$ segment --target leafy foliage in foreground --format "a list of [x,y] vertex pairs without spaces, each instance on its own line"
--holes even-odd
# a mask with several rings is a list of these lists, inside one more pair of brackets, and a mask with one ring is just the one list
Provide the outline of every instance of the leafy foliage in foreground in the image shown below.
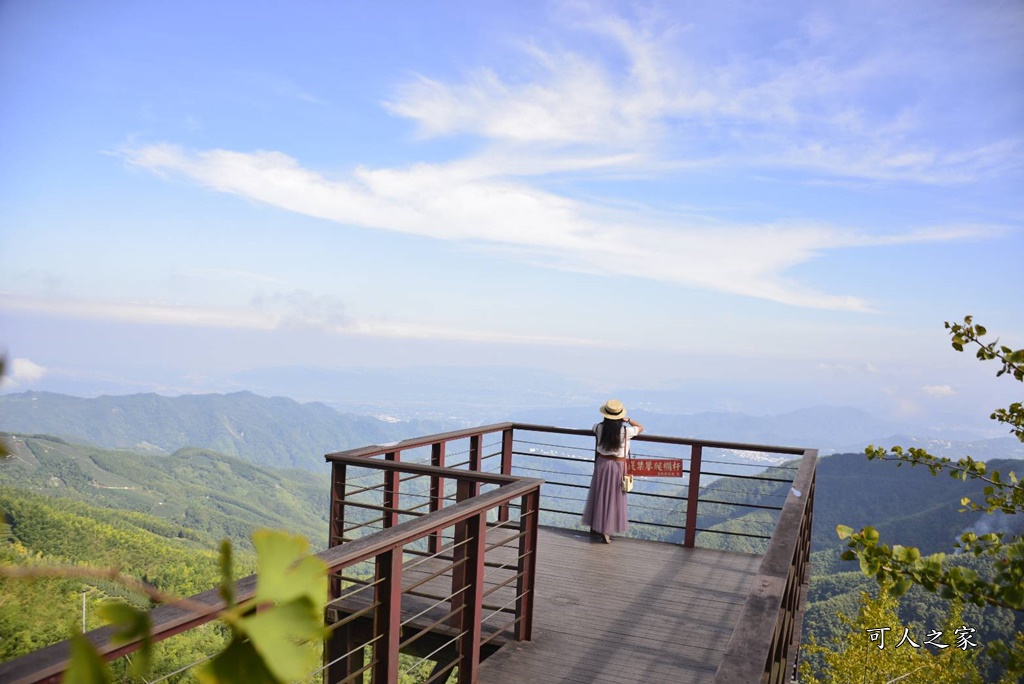
[[[0,660],[6,660],[66,639],[74,628],[81,629],[83,592],[86,596],[85,629],[92,629],[102,625],[100,606],[113,600],[143,610],[151,605],[149,596],[97,570],[115,568],[120,575],[148,583],[164,594],[186,597],[217,585],[222,572],[217,552],[197,542],[194,533],[154,516],[100,508],[79,501],[54,498],[8,487],[0,487],[0,509],[8,523],[7,535],[0,543],[0,565],[9,570],[43,572],[58,567],[70,567],[75,571],[28,581],[0,577]],[[166,674],[197,660],[223,644],[225,631],[208,625],[157,644],[153,650],[153,673]],[[256,566],[253,554],[243,550],[233,558],[234,573],[251,574]],[[128,677],[121,662],[113,667],[119,682]]]
[[[318,651],[315,647],[324,635],[322,617],[327,595],[326,565],[317,558],[308,554],[308,543],[301,537],[264,530],[255,533],[253,543],[257,551],[259,573],[254,596],[236,603],[232,573],[231,545],[224,541],[220,555],[221,578],[220,587],[227,608],[217,617],[230,628],[230,638],[226,646],[200,667],[196,674],[202,684],[242,683],[251,684],[279,684],[305,678],[316,668]],[[103,616],[114,628],[113,644],[140,643],[133,667],[139,677],[148,675],[152,652],[151,627],[148,611],[123,603],[106,603],[102,608]],[[110,681],[108,670],[91,644],[79,634],[72,639],[72,659],[63,681],[84,684],[103,684]]]
[[[934,684],[938,682],[956,682],[960,684],[980,684],[984,681],[976,656],[979,645],[963,624],[960,607],[955,604],[932,643],[945,645],[930,648],[925,645],[929,630],[902,622],[897,612],[898,602],[884,583],[876,597],[862,591],[855,619],[839,612],[838,617],[845,627],[843,636],[834,640],[830,647],[820,645],[813,639],[803,647],[802,655],[806,658],[801,665],[801,680],[811,684],[829,684],[835,682],[864,682],[879,683],[897,681],[907,684]],[[817,659],[824,660],[824,666],[815,670],[809,664]],[[1003,679],[1004,684],[1011,684],[1012,679]],[[961,635],[967,639],[960,644]]]
[[[1014,534],[965,532],[956,546],[956,552],[989,560],[986,573],[948,563],[945,552],[924,556],[917,547],[884,544],[877,529],[867,526],[856,532],[849,526],[839,525],[836,529],[840,538],[846,540],[849,548],[843,555],[844,560],[859,560],[861,572],[885,584],[892,597],[902,596],[913,586],[920,586],[945,598],[1021,611],[1024,607],[1024,537]],[[960,503],[968,510],[1013,515],[1024,512],[1024,490],[1012,470],[1006,477],[968,456],[957,460],[935,457],[922,449],[895,447],[889,449],[871,446],[866,450],[867,458],[925,467],[934,475],[944,472],[961,481],[973,480],[984,483],[982,504],[965,495]],[[987,330],[967,316],[962,324],[945,322],[952,338],[952,348],[961,353],[966,345],[977,346],[976,357],[982,361],[996,360],[1002,363],[996,377],[1008,375],[1019,382],[1024,382],[1024,349],[1015,350],[998,342],[982,343]],[[995,409],[990,418],[1010,427],[1010,432],[1024,443],[1024,409],[1021,402],[1014,402],[1009,407]],[[990,646],[1001,659],[1007,672],[1024,674],[1024,652],[1000,641]]]

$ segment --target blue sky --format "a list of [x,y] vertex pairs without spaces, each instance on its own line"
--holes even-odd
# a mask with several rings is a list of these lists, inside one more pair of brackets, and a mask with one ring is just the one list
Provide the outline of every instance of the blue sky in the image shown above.
[[0,4],[0,338],[13,362],[7,392],[89,379],[169,392],[223,390],[231,373],[270,366],[387,367],[437,364],[519,366],[643,388],[715,381],[724,389],[705,408],[773,409],[746,397],[745,386],[778,387],[797,402],[867,405],[894,416],[989,409],[1020,392],[949,348],[941,323],[970,313],[1017,347],[1024,343],[1024,43],[1024,5],[1018,2],[654,3],[63,2],[12,0]]

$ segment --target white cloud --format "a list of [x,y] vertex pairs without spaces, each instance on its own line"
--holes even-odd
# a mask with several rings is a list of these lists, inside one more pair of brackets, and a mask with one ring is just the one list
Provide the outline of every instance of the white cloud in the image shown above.
[[[330,179],[305,167],[281,152],[244,153],[222,150],[189,153],[173,145],[164,144],[124,150],[127,162],[160,173],[178,173],[213,189],[344,224],[497,247],[516,247],[526,256],[553,267],[595,273],[632,276],[760,298],[805,307],[863,311],[870,307],[859,297],[818,292],[786,278],[787,270],[833,248],[947,240],[984,234],[986,227],[938,227],[894,235],[862,234],[825,225],[727,225],[691,219],[675,221],[647,217],[643,211],[618,211],[551,193],[504,175],[500,159],[470,160],[448,164],[421,164],[401,169],[358,169],[347,179]],[[521,173],[524,162],[520,159],[513,167]]]
[[[653,163],[669,140],[674,148],[674,161],[715,160],[718,164],[740,167],[798,168],[842,178],[946,184],[968,182],[1024,164],[1024,142],[1016,135],[957,145],[949,134],[932,129],[934,114],[926,115],[933,91],[947,87],[949,68],[940,43],[895,29],[905,19],[900,11],[877,19],[882,24],[893,21],[892,34],[873,27],[850,27],[872,36],[866,43],[840,35],[829,40],[838,18],[816,13],[804,19],[805,38],[779,37],[775,48],[738,57],[721,48],[711,57],[700,52],[695,31],[727,30],[713,24],[682,27],[668,20],[658,29],[637,26],[615,16],[578,8],[570,24],[591,39],[590,50],[546,49],[532,42],[524,46],[515,75],[504,76],[487,67],[471,70],[461,82],[445,82],[421,74],[397,88],[394,97],[383,103],[390,113],[413,120],[424,138],[466,134],[499,143],[586,146],[598,149],[645,150]],[[909,78],[919,85],[880,103],[877,94]],[[771,42],[771,31],[755,42]]]
[[874,364],[870,362],[842,362],[838,363],[818,362],[817,367],[819,370],[846,375],[863,375],[868,374],[873,375],[879,373],[878,367]]
[[941,225],[886,235],[816,223],[724,223],[700,217],[658,216],[642,205],[625,212],[544,189],[537,179],[555,173],[572,173],[585,178],[611,173],[656,174],[668,168],[711,166],[798,168],[815,172],[806,183],[856,178],[874,181],[965,182],[1021,162],[1023,145],[1017,139],[991,140],[979,147],[943,147],[946,138],[920,134],[929,119],[915,112],[916,100],[880,108],[867,106],[872,90],[897,75],[938,68],[917,54],[911,63],[889,59],[902,42],[879,42],[873,50],[851,44],[835,47],[837,18],[820,12],[804,18],[799,36],[748,58],[716,50],[714,59],[699,51],[701,26],[632,22],[581,5],[571,5],[564,12],[587,46],[570,50],[526,43],[514,76],[482,66],[458,83],[418,74],[383,104],[389,112],[413,121],[423,137],[470,135],[484,140],[484,148],[460,160],[391,168],[357,168],[347,175],[325,176],[280,151],[242,152],[220,149],[191,152],[171,144],[134,145],[120,152],[129,164],[161,174],[180,175],[215,190],[343,224],[506,250],[524,260],[566,270],[642,278],[814,308],[868,312],[870,305],[857,295],[821,292],[788,276],[793,268],[834,249],[983,237],[999,230],[991,226]]
[[282,284],[280,278],[261,273],[232,269],[210,268],[199,268],[189,267],[181,270],[181,273],[186,276],[192,276],[206,278],[214,278],[222,281],[245,282],[252,281],[267,284]]
[[[522,345],[589,346],[614,346],[607,343],[585,338],[551,336],[422,324],[417,322],[369,319],[354,320],[345,315],[342,303],[335,297],[328,295],[319,296],[303,291],[255,297],[248,308],[220,308],[176,305],[160,302],[134,303],[73,299],[40,298],[0,293],[0,310],[25,311],[63,317],[142,324],[273,331],[298,328],[314,328],[330,334],[390,338],[483,342]],[[45,370],[23,359],[14,359],[11,381],[19,380],[19,367],[22,381],[28,382],[39,378],[31,376],[35,369]]]
[[46,368],[26,358],[14,358],[10,360],[6,375],[0,379],[0,385],[5,385],[11,387],[21,387],[33,384],[44,377],[48,373]]
[[955,396],[957,393],[955,389],[951,385],[945,384],[947,385],[926,385],[922,387],[922,391],[926,394],[932,397],[946,397]]
[[47,372],[46,368],[35,363],[28,359],[22,358],[14,358],[11,363],[11,375],[14,380],[24,383],[32,383],[42,378]]

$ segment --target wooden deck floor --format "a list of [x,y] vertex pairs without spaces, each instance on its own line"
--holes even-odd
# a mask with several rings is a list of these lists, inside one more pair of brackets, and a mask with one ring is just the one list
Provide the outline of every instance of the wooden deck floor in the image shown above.
[[539,539],[537,590],[533,642],[508,643],[481,664],[480,684],[506,684],[510,682],[581,683],[669,682],[676,684],[712,682],[761,560],[759,556],[619,538],[607,546],[587,534],[552,528],[542,528]]

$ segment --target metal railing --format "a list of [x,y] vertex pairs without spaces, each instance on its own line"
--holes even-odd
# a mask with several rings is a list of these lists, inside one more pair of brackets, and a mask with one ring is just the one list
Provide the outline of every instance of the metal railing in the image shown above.
[[810,571],[810,553],[817,451],[806,449],[769,546],[763,558],[751,592],[746,601],[739,622],[731,637],[721,664],[716,673],[715,684],[747,684],[754,681],[769,684],[783,684],[796,680],[802,622]]
[[[370,671],[374,682],[397,682],[400,672],[399,652],[420,658],[406,672],[428,660],[436,664],[425,682],[446,681],[454,669],[459,683],[475,682],[477,669],[492,641],[495,649],[505,639],[530,640],[532,629],[540,480],[401,461],[399,452],[381,452],[385,459],[339,454],[327,456],[332,465],[331,542],[339,552],[370,539],[396,539],[383,554],[375,557],[372,570],[351,564],[329,575],[328,627],[330,631],[324,654],[326,682],[361,682],[364,672]],[[452,518],[449,512],[472,503],[471,512]],[[412,524],[417,526],[417,536],[395,534]],[[481,442],[475,439],[472,459],[478,466]],[[354,520],[356,512],[368,512],[370,519]],[[411,497],[414,503],[403,509],[402,502]],[[455,492],[446,496],[445,481]]]
[[[453,636],[447,651],[439,650],[447,665],[432,678],[439,681],[457,666],[460,682],[474,681],[482,652],[489,640],[483,625],[501,615],[514,614],[511,622],[489,631],[492,636],[510,631],[517,639],[530,639],[531,633],[540,480],[379,461],[335,458],[335,468],[350,464],[382,471],[392,481],[402,472],[456,481],[456,501],[440,510],[402,522],[396,522],[379,534],[367,535],[316,554],[326,564],[332,595],[326,612],[338,614],[351,605],[359,590],[364,590],[373,633],[354,649],[341,650],[351,641],[358,619],[329,620],[324,666],[308,674],[310,680],[323,672],[327,682],[362,682],[363,672],[370,671],[374,682],[397,682],[400,652],[418,640],[407,635],[416,626],[401,617],[402,589],[403,575],[410,571],[404,561],[416,544],[452,529],[454,541],[445,551],[452,555],[453,588],[448,598],[453,606],[445,616]],[[190,609],[174,605],[160,606],[150,612],[152,641],[157,642],[213,621],[226,608],[218,587],[189,598]],[[72,659],[70,641],[61,642],[0,665],[0,682],[16,684],[60,682]],[[516,593],[512,603],[487,612],[492,592],[486,589],[485,556],[515,542],[515,558],[511,564]],[[84,634],[106,661],[137,651],[140,641],[115,645],[112,628],[107,627]],[[355,583],[346,579],[346,571],[369,562],[375,567],[372,579],[347,592]],[[255,596],[256,574],[235,582],[234,596],[239,603]],[[488,520],[514,502],[518,515],[499,526]],[[370,664],[361,663],[366,645],[371,653]],[[512,587],[507,579],[498,588]],[[503,529],[506,533],[503,540],[496,533]]]
[[[768,547],[798,467],[785,461],[802,457],[806,450],[792,447],[747,444],[642,434],[633,439],[632,455],[647,458],[680,458],[684,461],[683,478],[639,478],[629,502],[630,521],[641,538],[678,542],[688,547],[704,545],[763,553]],[[594,437],[590,430],[509,422],[415,438],[386,445],[374,445],[328,455],[328,460],[340,455],[421,463],[476,471],[543,478],[541,524],[577,529],[593,467]],[[430,480],[429,511],[444,507],[443,478]],[[760,483],[761,492],[754,495],[740,490],[739,483]],[[332,544],[337,543],[338,530],[331,526]],[[338,503],[340,492],[335,486],[333,501]],[[406,494],[424,499],[424,492]],[[382,512],[394,518],[396,510]]]
[[[593,434],[590,430],[507,422],[328,454],[332,469],[329,549],[317,555],[329,565],[328,635],[321,674],[329,682],[360,682],[367,671],[375,682],[396,682],[400,673],[399,652],[437,663],[426,681],[444,681],[457,669],[459,682],[474,682],[480,659],[507,639],[531,640],[538,525],[577,527],[593,464]],[[640,434],[632,440],[635,457],[684,459],[683,478],[641,478],[630,496],[630,521],[637,536],[681,543],[684,547],[736,545],[764,554],[758,576],[715,682],[785,682],[795,669],[807,582],[816,450]],[[0,665],[0,682],[58,681],[69,659],[69,643],[63,642]],[[190,598],[209,609],[203,612],[165,605],[151,611],[156,641],[212,621],[224,607],[217,588]],[[133,651],[139,644],[112,645],[109,627],[86,634],[107,660]],[[235,593],[240,601],[254,595],[255,575],[239,580]],[[741,492],[740,482],[757,483],[756,493]]]
[[[630,523],[644,530],[640,536],[650,538],[653,529],[664,539],[694,548],[701,539],[718,548],[735,548],[737,543],[761,545],[753,550],[764,554],[756,580],[715,682],[786,682],[795,676],[808,580],[816,450],[642,434],[632,439],[634,457],[684,459],[683,478],[640,478],[630,497]],[[387,445],[374,445],[326,456],[329,460],[350,457],[390,461],[419,460],[432,464],[476,471],[543,477],[538,520],[547,525],[577,528],[593,464],[594,436],[591,430],[508,422],[410,439]],[[336,468],[332,497],[332,512],[331,543],[345,543],[344,471]],[[447,499],[441,474],[429,480],[429,510],[441,510]],[[398,494],[401,483],[395,479],[383,486],[387,496],[417,496],[413,493]],[[390,497],[382,527],[394,523],[399,512]],[[742,482],[764,489],[755,496],[729,485]],[[435,553],[444,540],[432,536],[430,550]],[[501,507],[498,520],[507,520],[508,507]]]

